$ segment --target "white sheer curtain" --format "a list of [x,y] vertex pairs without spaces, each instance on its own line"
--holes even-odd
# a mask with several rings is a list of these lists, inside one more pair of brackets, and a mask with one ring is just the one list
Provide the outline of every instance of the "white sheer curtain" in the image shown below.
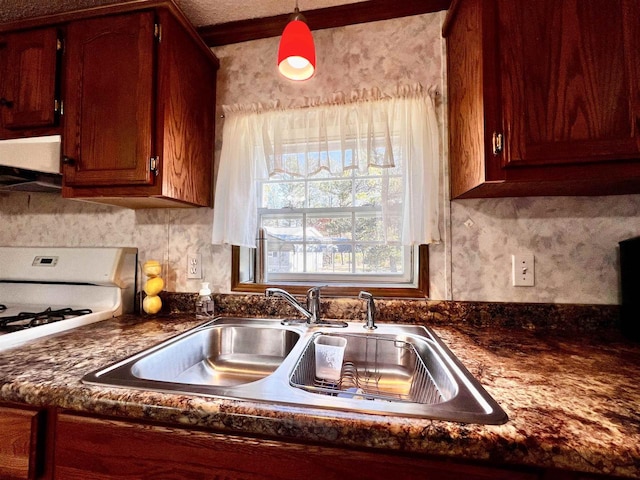
[[[415,245],[439,242],[440,236],[438,226],[440,187],[438,127],[432,96],[418,86],[401,88],[392,96],[384,96],[378,91],[357,93],[348,98],[338,95],[330,101],[301,108],[266,108],[260,105],[224,107],[225,118],[222,147],[215,196],[212,243],[256,247],[258,201],[256,183],[278,173],[285,173],[296,176],[311,176],[323,170],[339,177],[345,169],[358,169],[365,173],[369,167],[392,168],[399,162],[403,169],[402,245]],[[343,151],[338,162],[333,154],[336,149]],[[298,161],[302,149],[305,161]],[[391,208],[382,205],[383,213]]]

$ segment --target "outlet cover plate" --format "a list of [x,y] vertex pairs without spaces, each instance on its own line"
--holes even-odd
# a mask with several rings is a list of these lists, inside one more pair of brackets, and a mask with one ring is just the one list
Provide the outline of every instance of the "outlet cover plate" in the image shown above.
[[202,279],[202,259],[201,254],[197,253],[198,254],[187,254],[187,279]]

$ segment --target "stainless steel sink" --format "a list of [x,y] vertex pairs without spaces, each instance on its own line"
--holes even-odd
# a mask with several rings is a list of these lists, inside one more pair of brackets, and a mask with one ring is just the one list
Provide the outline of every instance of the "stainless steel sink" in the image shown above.
[[453,375],[436,351],[431,341],[404,335],[393,335],[362,333],[317,333],[312,336],[312,340],[320,335],[341,338],[347,340],[340,377],[336,380],[327,380],[316,376],[316,352],[313,341],[308,343],[290,378],[291,385],[310,392],[324,395],[346,397],[393,402],[405,402],[431,405],[449,401],[455,398],[459,390],[458,385]]
[[139,379],[185,384],[220,386],[234,386],[252,382],[268,376],[278,368],[300,338],[300,334],[294,331],[272,325],[229,325],[221,324],[199,329],[143,356],[131,366],[131,374]]
[[188,331],[108,367],[85,375],[81,381],[90,384],[120,386],[150,390],[177,391],[229,395],[228,390],[263,379],[274,373],[287,357],[300,339],[303,332],[300,328],[281,325],[280,320],[268,320],[233,318],[219,318]]
[[[110,366],[85,375],[81,381],[90,385],[112,386],[286,404],[368,413],[430,418],[472,423],[499,424],[507,421],[507,416],[497,403],[430,329],[414,325],[380,324],[375,331],[364,330],[359,323],[349,323],[347,328],[339,329],[304,324],[284,325],[276,319],[218,318]],[[340,379],[328,381],[316,378],[314,339],[319,335],[343,337],[347,341]]]

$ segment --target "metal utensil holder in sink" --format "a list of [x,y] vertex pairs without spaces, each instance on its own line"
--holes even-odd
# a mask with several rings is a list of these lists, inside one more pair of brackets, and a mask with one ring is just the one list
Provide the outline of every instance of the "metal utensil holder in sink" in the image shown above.
[[[342,333],[338,334],[322,334],[347,338],[347,343],[339,381],[324,380],[316,377],[315,366],[315,353],[313,339],[308,344],[290,376],[290,385],[314,393],[357,399],[436,404],[448,400],[438,386],[451,381],[447,372],[442,372],[442,365],[437,365],[436,380],[413,344],[408,341],[398,339],[392,336]],[[443,392],[449,391],[448,385],[444,385]]]

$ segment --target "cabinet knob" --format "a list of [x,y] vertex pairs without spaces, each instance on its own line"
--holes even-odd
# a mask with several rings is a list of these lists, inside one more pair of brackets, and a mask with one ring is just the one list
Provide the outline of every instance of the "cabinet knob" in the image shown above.
[[2,97],[1,99],[0,97],[0,106],[5,106],[8,108],[12,108],[14,103],[15,102],[5,99],[7,98]]
[[65,156],[64,156],[62,160],[62,163],[65,165],[72,166],[76,165],[76,160],[72,158]]

